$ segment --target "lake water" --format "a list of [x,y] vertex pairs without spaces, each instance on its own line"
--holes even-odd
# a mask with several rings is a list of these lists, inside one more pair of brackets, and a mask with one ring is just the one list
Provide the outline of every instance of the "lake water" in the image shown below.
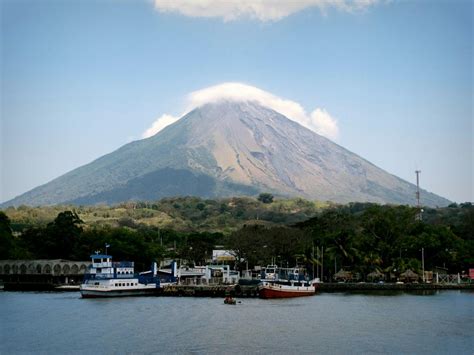
[[233,306],[224,304],[221,298],[158,297],[102,299],[81,299],[79,293],[40,293],[0,292],[0,354],[26,353],[69,354],[73,353],[94,354],[136,353],[229,354],[241,353],[322,354],[379,353],[474,354],[474,291],[439,291],[426,295],[399,293],[367,293],[363,294],[325,293],[311,297],[281,300],[239,299],[243,303]]

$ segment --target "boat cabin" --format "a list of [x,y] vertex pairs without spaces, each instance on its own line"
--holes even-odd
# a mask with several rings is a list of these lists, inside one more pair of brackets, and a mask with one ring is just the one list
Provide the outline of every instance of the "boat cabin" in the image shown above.
[[277,280],[278,278],[278,269],[277,265],[267,265],[267,266],[264,271],[263,279],[270,280]]
[[92,264],[90,268],[88,273],[90,278],[129,278],[133,277],[134,273],[134,262],[112,262],[112,255],[98,254],[91,255]]

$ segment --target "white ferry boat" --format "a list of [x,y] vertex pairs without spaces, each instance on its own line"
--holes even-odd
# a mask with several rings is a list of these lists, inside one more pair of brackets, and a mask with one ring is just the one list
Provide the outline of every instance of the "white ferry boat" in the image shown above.
[[140,296],[156,294],[160,288],[166,285],[176,283],[176,264],[172,263],[171,271],[164,272],[164,276],[159,276],[157,270],[156,263],[153,264],[152,270],[135,275],[134,268],[134,262],[112,262],[112,255],[97,254],[91,255],[92,263],[80,287],[81,297],[86,298],[109,297],[134,296]]

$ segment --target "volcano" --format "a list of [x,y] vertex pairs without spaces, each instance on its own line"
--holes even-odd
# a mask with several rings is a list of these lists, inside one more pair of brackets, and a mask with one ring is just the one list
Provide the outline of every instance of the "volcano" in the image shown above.
[[[170,196],[189,195],[211,198],[234,196],[254,196],[261,192],[269,192],[282,197],[297,197],[342,203],[355,201],[400,204],[415,204],[415,186],[381,169],[359,156],[306,128],[275,111],[256,102],[222,100],[214,103],[208,103],[196,108],[171,125],[149,138],[129,143],[115,151],[59,177],[3,204],[4,206],[70,204],[86,205],[103,203],[110,204],[133,200],[151,201]],[[422,190],[422,204],[429,206],[445,206],[451,202],[447,199]]]

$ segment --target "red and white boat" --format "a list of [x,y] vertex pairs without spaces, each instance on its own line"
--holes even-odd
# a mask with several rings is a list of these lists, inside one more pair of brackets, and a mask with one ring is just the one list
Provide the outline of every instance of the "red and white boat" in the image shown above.
[[261,298],[267,299],[274,298],[290,298],[295,297],[310,296],[315,294],[317,279],[310,281],[305,280],[300,276],[299,269],[295,268],[288,272],[286,276],[288,278],[281,279],[279,276],[279,269],[274,265],[268,265],[265,271],[265,275],[258,286],[259,296]]
[[302,282],[289,282],[275,281],[277,282],[269,281],[264,281],[259,284],[258,288],[259,292],[259,297],[264,299],[275,298],[290,298],[295,297],[310,296],[315,294],[316,289],[314,285],[306,281]]

